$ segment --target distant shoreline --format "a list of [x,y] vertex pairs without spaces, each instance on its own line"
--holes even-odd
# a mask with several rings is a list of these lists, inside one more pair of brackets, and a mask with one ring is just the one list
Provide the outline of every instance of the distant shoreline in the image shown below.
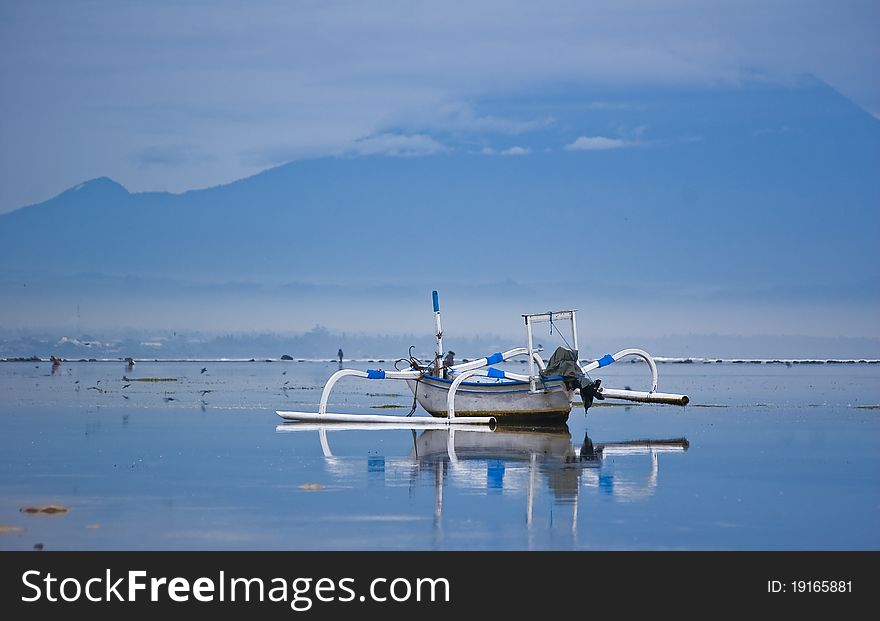
[[[780,364],[787,365],[802,364],[806,365],[837,364],[880,364],[880,359],[861,358],[857,359],[826,359],[744,358],[685,357],[654,357],[654,361],[659,364]],[[133,358],[135,363],[270,363],[338,363],[337,358],[298,358],[290,360],[278,358],[263,357],[243,358],[209,357],[204,358]],[[62,363],[125,363],[125,358],[61,358]],[[0,358],[0,363],[51,363],[50,357],[31,357],[14,357]],[[367,363],[382,364],[392,363],[398,359],[393,357],[383,358],[345,358],[342,364],[353,363]],[[633,358],[626,361],[628,363],[643,364],[644,360]],[[582,359],[581,363],[591,363],[594,359]]]

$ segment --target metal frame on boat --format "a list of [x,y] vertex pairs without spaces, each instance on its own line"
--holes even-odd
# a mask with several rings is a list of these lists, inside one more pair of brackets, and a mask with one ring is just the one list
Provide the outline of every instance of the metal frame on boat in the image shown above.
[[[494,353],[475,360],[448,366],[443,364],[444,350],[438,295],[434,290],[433,300],[436,346],[433,363],[425,364],[413,357],[409,358],[410,369],[392,371],[341,369],[330,376],[324,387],[317,412],[276,411],[278,415],[289,421],[314,422],[404,423],[412,427],[485,424],[492,425],[498,420],[527,420],[537,422],[564,422],[570,413],[576,386],[568,377],[546,374],[547,364],[534,344],[533,326],[549,322],[552,328],[567,327],[572,336],[571,353],[576,359],[578,349],[576,309],[522,315],[526,328],[527,346]],[[377,380],[403,380],[410,386],[416,400],[431,416],[370,415],[327,412],[327,406],[332,389],[339,380],[348,376]],[[685,395],[657,392],[658,376],[656,364],[648,352],[631,348],[608,354],[586,364],[576,360],[579,373],[588,378],[589,372],[609,365],[627,356],[636,356],[647,362],[652,374],[651,388],[647,391],[598,387],[595,394],[598,399],[610,398],[641,402],[686,405],[690,399]],[[516,373],[491,366],[524,355],[528,364],[528,374]]]

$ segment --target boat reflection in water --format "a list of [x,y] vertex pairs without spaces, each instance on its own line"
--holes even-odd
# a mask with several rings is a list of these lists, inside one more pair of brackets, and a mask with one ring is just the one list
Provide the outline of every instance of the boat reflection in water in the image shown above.
[[[532,523],[535,494],[542,478],[556,503],[572,506],[572,526],[576,525],[578,500],[582,487],[597,488],[619,500],[632,500],[653,494],[658,482],[659,465],[658,454],[666,452],[684,452],[690,445],[685,438],[594,443],[586,433],[580,446],[573,443],[567,426],[550,430],[514,429],[501,428],[489,433],[480,433],[473,430],[425,430],[418,436],[413,454],[418,460],[446,468],[446,476],[454,486],[462,488],[482,488],[510,493],[522,492],[526,498],[525,509],[527,525]],[[650,456],[650,469],[642,478],[623,478],[606,466],[609,457]]]
[[[425,477],[433,480],[435,526],[440,527],[443,513],[444,490],[524,497],[525,522],[531,529],[536,495],[546,485],[555,505],[570,506],[571,530],[576,530],[579,496],[586,490],[592,489],[617,501],[634,501],[653,495],[659,482],[659,454],[664,453],[683,453],[690,446],[686,438],[640,439],[612,442],[594,442],[586,433],[581,443],[574,442],[567,425],[546,428],[480,427],[416,430],[402,424],[393,428],[411,431],[409,454],[398,456],[339,457],[332,453],[329,437],[333,431],[378,430],[388,431],[389,427],[354,423],[329,424],[287,423],[277,426],[277,432],[317,432],[328,472],[337,481],[349,483],[366,476],[366,484],[392,486],[409,485],[414,488],[425,483]],[[621,461],[640,456],[631,466],[621,467]]]

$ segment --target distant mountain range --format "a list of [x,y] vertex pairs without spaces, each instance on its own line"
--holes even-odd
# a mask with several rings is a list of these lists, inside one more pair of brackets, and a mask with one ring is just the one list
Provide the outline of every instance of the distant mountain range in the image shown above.
[[[131,193],[108,177],[87,181],[43,203],[0,215],[0,293],[5,300],[0,326],[105,326],[114,317],[117,326],[154,326],[254,330],[278,328],[289,311],[293,330],[318,324],[370,332],[362,313],[387,319],[380,331],[412,330],[414,324],[397,324],[387,315],[424,307],[431,288],[444,287],[463,314],[473,307],[502,309],[515,320],[519,313],[565,304],[590,308],[647,303],[658,320],[680,313],[730,313],[713,325],[697,322],[696,331],[743,332],[736,322],[748,305],[797,314],[801,308],[824,309],[815,322],[839,320],[842,329],[814,334],[854,334],[835,305],[862,316],[880,307],[880,122],[820,82],[809,80],[791,88],[759,84],[701,90],[597,91],[570,87],[474,103],[479,124],[439,127],[416,121],[390,128],[380,136],[420,136],[432,148],[295,161],[227,185],[175,195],[161,192]],[[215,326],[209,316],[226,308],[236,311]],[[767,333],[756,310],[753,333]],[[670,322],[664,331],[681,332]],[[492,324],[476,322],[478,332]]]

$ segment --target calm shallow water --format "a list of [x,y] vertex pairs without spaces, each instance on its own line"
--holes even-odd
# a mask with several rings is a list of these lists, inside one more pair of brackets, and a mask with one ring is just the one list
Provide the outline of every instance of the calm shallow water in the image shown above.
[[[880,549],[880,409],[863,407],[880,405],[880,365],[661,364],[659,389],[691,395],[689,407],[639,405],[593,408],[587,416],[576,406],[566,428],[482,431],[326,430],[280,427],[274,409],[315,410],[325,379],[339,367],[330,363],[139,363],[129,372],[122,363],[66,363],[53,375],[47,363],[0,363],[0,549],[119,549],[490,549]],[[407,413],[413,398],[403,383],[346,379],[333,391],[332,410],[368,413]],[[644,364],[617,363],[600,375],[610,387],[644,388],[649,372]],[[70,512],[53,516],[21,513],[22,506],[64,504]],[[689,443],[640,449],[624,444],[636,440],[680,440]],[[595,459],[583,460],[585,436],[602,451]],[[122,378],[177,378],[175,382],[133,382]],[[392,368],[388,362],[350,366]]]

